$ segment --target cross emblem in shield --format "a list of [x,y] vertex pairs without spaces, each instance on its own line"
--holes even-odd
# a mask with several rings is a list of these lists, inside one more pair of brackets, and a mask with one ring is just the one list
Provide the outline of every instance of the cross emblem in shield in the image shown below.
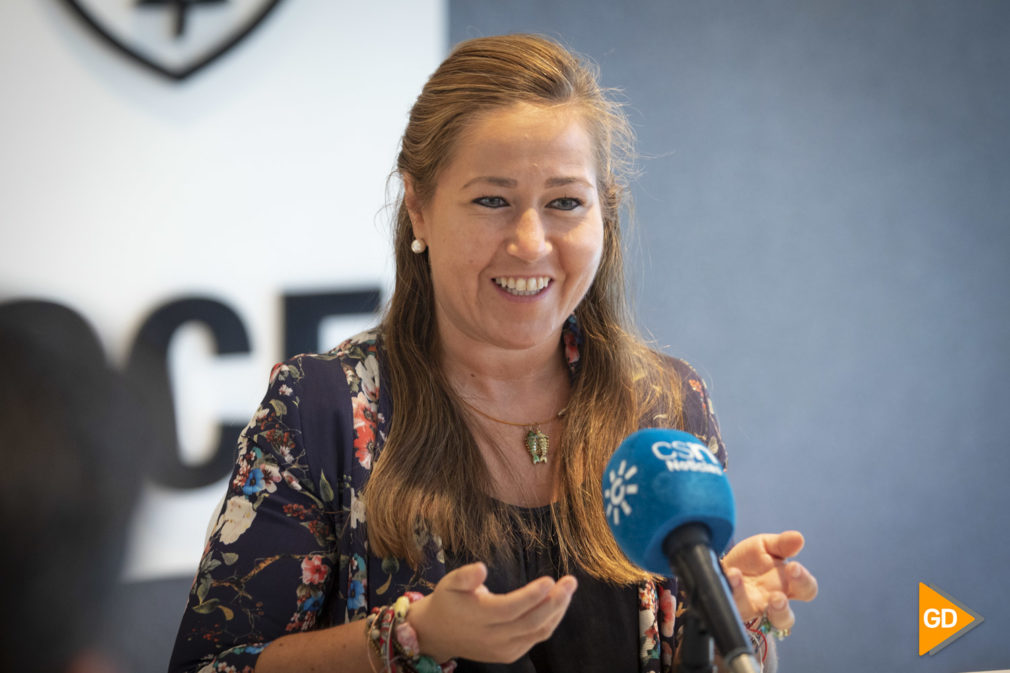
[[76,13],[107,42],[137,62],[158,73],[175,80],[183,80],[220,57],[250,34],[269,14],[281,0],[64,0]]

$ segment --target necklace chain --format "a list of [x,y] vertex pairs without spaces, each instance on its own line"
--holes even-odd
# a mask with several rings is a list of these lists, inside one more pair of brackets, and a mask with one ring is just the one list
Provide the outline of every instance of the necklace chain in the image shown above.
[[526,423],[517,423],[499,419],[484,412],[479,409],[465,399],[461,397],[459,399],[468,407],[479,415],[501,424],[517,427],[534,427],[546,424],[562,417],[567,412],[567,406],[563,408],[554,415],[546,420]]
[[473,411],[482,416],[497,423],[526,429],[525,446],[530,455],[533,464],[546,463],[549,446],[549,436],[541,430],[541,426],[561,418],[567,412],[567,405],[550,418],[545,420],[528,423],[517,423],[499,419],[482,411],[463,398],[459,397],[462,402]]

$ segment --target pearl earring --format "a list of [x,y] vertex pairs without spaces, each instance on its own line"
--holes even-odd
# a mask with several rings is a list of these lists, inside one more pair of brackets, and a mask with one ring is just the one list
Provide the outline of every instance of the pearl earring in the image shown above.
[[411,249],[413,253],[417,254],[421,254],[426,250],[427,246],[425,242],[421,239],[415,238],[411,244]]

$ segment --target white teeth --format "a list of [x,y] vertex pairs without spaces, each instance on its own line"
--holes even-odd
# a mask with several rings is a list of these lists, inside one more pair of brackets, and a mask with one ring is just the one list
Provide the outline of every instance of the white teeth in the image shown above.
[[528,278],[524,277],[498,277],[493,280],[498,286],[512,294],[520,296],[528,296],[536,294],[548,286],[550,282],[550,278],[545,276]]

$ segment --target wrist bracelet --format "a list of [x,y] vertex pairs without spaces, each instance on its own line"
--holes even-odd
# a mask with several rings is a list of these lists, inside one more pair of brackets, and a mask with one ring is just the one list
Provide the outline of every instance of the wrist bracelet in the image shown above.
[[456,667],[456,661],[452,659],[440,664],[432,657],[421,654],[417,634],[406,618],[411,603],[423,597],[419,592],[407,592],[395,601],[393,605],[373,608],[372,613],[366,620],[366,637],[372,647],[378,654],[386,673],[451,673]]
[[768,655],[768,643],[766,635],[762,628],[763,624],[762,618],[757,618],[750,621],[745,624],[748,634],[755,649],[760,654],[760,662],[763,669]]

